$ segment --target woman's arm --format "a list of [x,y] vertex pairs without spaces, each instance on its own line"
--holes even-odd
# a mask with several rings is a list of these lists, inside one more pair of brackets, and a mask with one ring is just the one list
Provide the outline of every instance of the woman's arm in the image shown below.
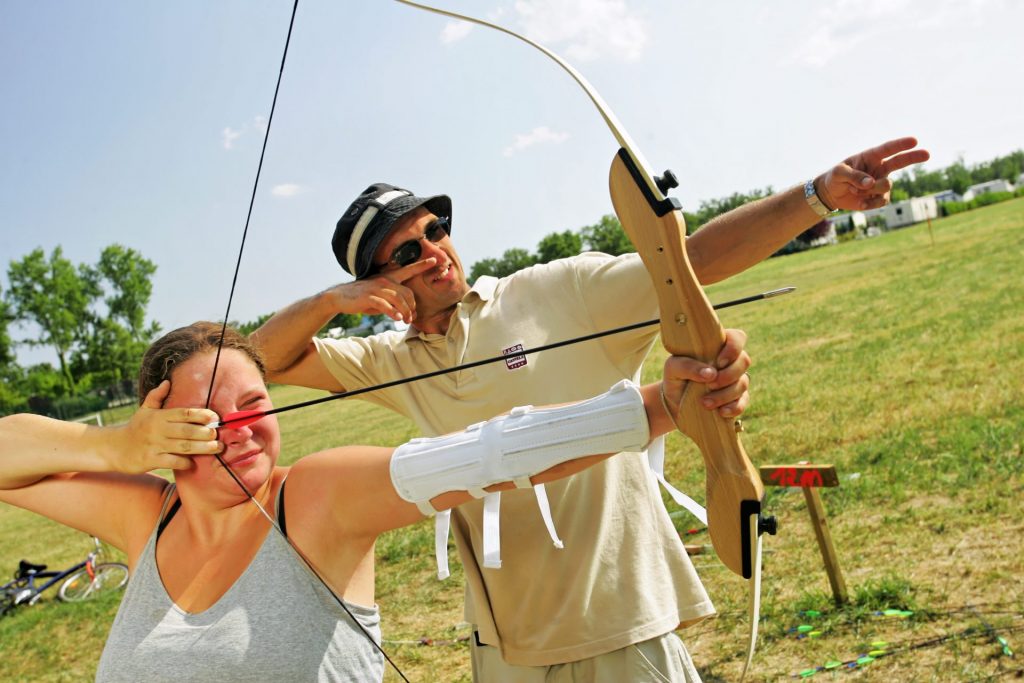
[[200,426],[219,419],[212,411],[197,409],[159,409],[171,385],[166,381],[150,394],[127,425],[114,427],[99,427],[61,421],[37,415],[20,414],[0,418],[0,500],[38,513],[53,520],[98,536],[123,549],[128,523],[139,515],[141,508],[157,500],[167,481],[144,474],[156,468],[181,469],[190,465],[189,455],[216,453],[220,447],[215,430]]

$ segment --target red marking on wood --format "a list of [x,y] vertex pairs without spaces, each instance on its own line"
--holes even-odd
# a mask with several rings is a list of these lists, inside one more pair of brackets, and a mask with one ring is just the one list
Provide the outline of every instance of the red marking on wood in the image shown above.
[[769,479],[775,482],[777,486],[807,488],[824,486],[824,481],[821,472],[817,470],[799,470],[793,467],[780,467],[769,474]]
[[790,487],[797,486],[797,471],[795,468],[785,467],[780,467],[774,471],[769,475],[769,479],[776,482],[776,485]]
[[798,486],[804,488],[823,486],[823,479],[820,471],[816,470],[807,470],[802,473]]

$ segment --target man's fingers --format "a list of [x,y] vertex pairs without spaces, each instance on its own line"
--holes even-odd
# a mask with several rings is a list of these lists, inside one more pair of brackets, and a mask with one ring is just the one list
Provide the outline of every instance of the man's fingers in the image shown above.
[[887,195],[876,195],[878,196],[867,197],[862,200],[861,207],[864,210],[868,210],[883,207],[888,203],[888,199]]
[[406,304],[404,300],[396,300],[393,302],[382,296],[378,295],[368,297],[373,311],[387,316],[396,321],[408,321],[413,319],[413,312]]
[[864,156],[874,156],[881,159],[887,158],[897,154],[914,148],[918,143],[917,138],[908,136],[887,141],[879,145],[864,152]]
[[394,271],[387,273],[388,277],[398,283],[402,283],[433,268],[437,265],[437,261],[436,257],[430,257],[428,258],[400,268]]
[[914,150],[893,157],[884,161],[882,165],[884,174],[887,175],[911,165],[921,163],[930,159],[930,153],[926,150]]
[[832,172],[833,179],[836,184],[840,184],[848,186],[850,191],[857,193],[870,189],[876,184],[876,178],[863,170],[855,168],[845,163],[834,168]]
[[664,380],[669,381],[693,381],[703,383],[712,382],[718,375],[718,371],[706,363],[691,358],[679,356],[672,356],[667,359],[664,370]]
[[745,393],[735,401],[728,403],[718,408],[718,413],[725,418],[732,418],[740,416],[746,409],[749,405],[750,399],[749,393]]
[[735,329],[727,329],[725,332],[725,342],[716,360],[716,366],[720,369],[726,368],[737,360],[743,352],[747,339],[747,335],[743,330]]
[[744,373],[738,380],[722,388],[708,392],[701,400],[705,408],[716,409],[725,417],[729,417],[737,415],[744,410],[749,402],[749,375]]

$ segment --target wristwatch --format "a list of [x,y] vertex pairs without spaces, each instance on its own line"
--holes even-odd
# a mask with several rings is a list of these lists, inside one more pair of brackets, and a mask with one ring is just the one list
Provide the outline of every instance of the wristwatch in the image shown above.
[[821,199],[816,191],[813,178],[805,182],[804,189],[805,199],[810,207],[818,217],[824,217],[835,211],[827,206]]

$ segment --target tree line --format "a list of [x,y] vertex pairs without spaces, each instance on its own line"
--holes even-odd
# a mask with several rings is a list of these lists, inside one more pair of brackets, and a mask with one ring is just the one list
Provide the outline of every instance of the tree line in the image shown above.
[[893,183],[892,200],[897,201],[909,198],[928,195],[947,190],[952,190],[961,196],[972,185],[998,179],[1002,179],[1015,184],[1024,170],[1024,151],[1018,150],[1007,155],[969,167],[964,162],[962,157],[946,168],[930,171],[923,168],[915,168],[901,173]]
[[[597,223],[575,231],[569,230],[549,234],[540,240],[534,253],[522,248],[507,249],[501,257],[484,259],[473,264],[468,275],[471,282],[483,274],[502,278],[526,267],[578,254],[585,250],[602,252],[614,255],[635,251],[615,215],[606,215]],[[1015,183],[1024,169],[1024,151],[1018,150],[1008,155],[968,167],[961,158],[947,168],[930,171],[917,167],[903,172],[893,180],[892,201],[899,201],[913,197],[924,196],[951,189],[961,195],[972,185],[1000,178]],[[773,191],[770,186],[745,193],[738,192],[723,198],[702,201],[695,213],[684,212],[687,234],[691,234],[716,217],[742,205],[770,195]],[[828,232],[829,226],[825,220],[808,229],[775,254],[782,255],[803,250],[812,242]]]
[[[24,411],[67,417],[105,407],[112,401],[134,398],[133,386],[143,352],[161,326],[145,319],[157,266],[134,250],[114,243],[103,250],[96,264],[73,264],[58,245],[48,256],[40,247],[20,259],[11,261],[7,269],[8,290],[0,292],[0,414]],[[50,348],[57,358],[58,367],[42,362],[24,368],[16,362],[16,345]],[[10,328],[16,325],[31,332],[27,339],[13,340]]]
[[[468,275],[470,283],[483,275],[503,277],[530,266],[576,255],[584,251],[594,251],[617,255],[636,251],[616,216],[610,214],[604,216],[595,224],[583,227],[576,231],[570,230],[552,233],[541,239],[534,254],[523,248],[508,249],[499,258],[487,258],[473,264]],[[687,231],[690,235],[715,217],[747,203],[771,195],[773,191],[770,186],[763,189],[756,189],[746,193],[734,193],[730,196],[701,202],[695,213],[683,212]]]

